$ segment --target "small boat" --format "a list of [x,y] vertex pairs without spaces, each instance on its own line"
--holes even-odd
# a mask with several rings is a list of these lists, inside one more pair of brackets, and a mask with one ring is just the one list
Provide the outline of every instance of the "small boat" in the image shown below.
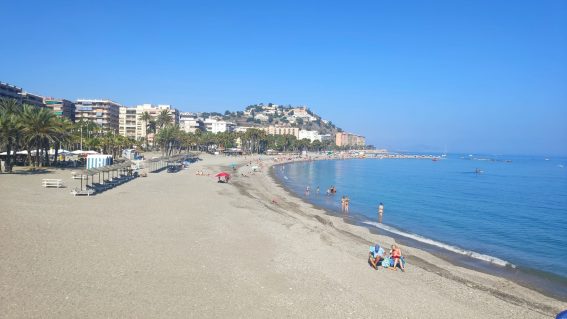
[[483,172],[484,171],[478,168],[476,168],[475,171],[476,174],[482,174]]

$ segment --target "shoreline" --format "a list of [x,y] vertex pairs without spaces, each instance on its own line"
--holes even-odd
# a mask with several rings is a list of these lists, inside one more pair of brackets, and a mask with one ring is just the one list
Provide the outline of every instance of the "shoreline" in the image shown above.
[[[346,219],[337,212],[311,202],[304,198],[287,187],[276,175],[275,168],[281,165],[286,165],[313,160],[344,160],[336,158],[313,158],[309,159],[299,159],[288,161],[278,161],[267,165],[267,175],[273,184],[282,189],[289,196],[288,200],[300,202],[311,207],[329,217],[333,217],[340,220],[345,224],[366,229],[371,235],[386,236],[385,241],[392,240],[406,246],[405,251],[409,248],[416,254],[407,256],[408,265],[412,266],[412,262],[416,266],[441,275],[448,279],[467,286],[471,286],[513,303],[520,302],[542,310],[550,310],[547,306],[532,302],[526,299],[522,300],[514,294],[500,291],[490,283],[482,282],[477,282],[459,274],[452,273],[444,267],[428,262],[426,258],[417,255],[430,255],[443,260],[455,267],[462,268],[476,273],[480,273],[491,277],[495,277],[497,281],[502,280],[508,281],[524,289],[538,293],[560,302],[565,302],[567,299],[562,299],[566,295],[554,290],[550,291],[538,286],[531,280],[525,281],[512,278],[514,274],[508,274],[503,270],[507,268],[495,265],[486,265],[482,267],[468,263],[464,260],[467,256],[449,252],[443,254],[441,249],[411,239],[391,232],[364,224],[355,218]],[[371,245],[374,243],[365,236],[360,236],[359,239]],[[314,215],[315,219],[320,220],[319,216]],[[330,223],[334,227],[340,224]],[[359,236],[352,233],[353,237]],[[520,267],[519,271],[523,271]]]
[[[549,297],[559,300],[567,301],[567,278],[555,274],[515,265],[509,262],[494,256],[485,256],[497,259],[501,263],[495,263],[472,257],[462,253],[454,252],[446,248],[440,247],[421,241],[375,226],[376,221],[370,219],[364,215],[355,213],[349,215],[347,219],[343,218],[344,222],[361,227],[366,228],[371,232],[377,234],[384,234],[407,246],[423,250],[447,261],[454,265],[496,276],[510,280],[526,288],[537,291]],[[282,165],[289,165],[305,161],[297,160],[283,163],[275,163],[270,170],[270,176],[276,184],[280,186],[288,192],[288,194],[303,202],[323,211],[329,216],[342,217],[341,213],[319,204],[310,201],[299,193],[297,193],[286,185],[287,184],[278,177],[275,171],[275,167]],[[476,252],[453,246],[451,244],[441,243],[470,253],[481,254]],[[343,160],[333,158],[331,159],[316,159],[319,160]],[[426,239],[428,239],[417,234],[407,233]],[[386,228],[391,226],[385,224]],[[398,230],[405,233],[407,231]],[[561,283],[556,283],[558,279]]]

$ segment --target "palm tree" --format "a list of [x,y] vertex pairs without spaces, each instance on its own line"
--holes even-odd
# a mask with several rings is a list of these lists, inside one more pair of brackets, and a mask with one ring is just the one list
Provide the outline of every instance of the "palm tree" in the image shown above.
[[167,109],[163,109],[158,115],[156,121],[157,126],[161,129],[162,128],[167,125],[171,124],[172,120],[172,116],[169,110]]
[[69,120],[65,118],[61,117],[57,117],[55,120],[56,128],[56,142],[54,146],[55,151],[54,158],[54,164],[57,164],[58,152],[62,145],[70,143],[73,139],[73,123]]
[[162,154],[165,156],[170,156],[173,150],[174,146],[178,145],[180,133],[181,132],[178,126],[167,126],[160,130],[157,134],[155,139],[160,145],[162,149]]
[[146,130],[146,137],[145,135],[146,141],[146,148],[149,146],[148,141],[149,128],[148,125],[150,121],[152,118],[150,114],[146,111],[140,116],[140,120],[144,121]]
[[16,145],[19,137],[19,131],[18,118],[22,110],[21,105],[14,99],[2,98],[4,99],[0,99],[0,142],[6,145],[7,152],[5,170],[7,173],[12,171],[11,159],[12,153],[12,146]]
[[57,131],[56,116],[49,110],[44,108],[40,108],[30,105],[24,104],[22,113],[21,114],[20,128],[23,136],[23,140],[29,145],[35,145],[36,149],[36,162],[39,167],[41,165],[40,156],[40,151],[43,147],[46,153],[45,164],[48,165],[49,159],[47,152],[49,147],[49,143],[57,140]]

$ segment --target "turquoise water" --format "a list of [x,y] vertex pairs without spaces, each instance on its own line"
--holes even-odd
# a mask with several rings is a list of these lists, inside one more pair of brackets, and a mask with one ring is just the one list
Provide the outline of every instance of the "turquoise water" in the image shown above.
[[[344,194],[350,198],[350,215],[359,216],[364,224],[384,229],[402,236],[470,257],[486,263],[514,268],[535,269],[567,279],[567,182],[567,158],[512,157],[450,155],[438,161],[422,159],[358,159],[299,162],[274,167],[276,176],[288,188],[317,205],[340,212],[340,199]],[[377,206],[381,201],[385,205],[383,224],[377,224]],[[324,192],[331,184],[337,187],[337,195],[327,197]],[[311,187],[310,195],[305,195],[306,185]],[[321,193],[315,193],[318,185]],[[477,168],[483,172],[476,173]]]

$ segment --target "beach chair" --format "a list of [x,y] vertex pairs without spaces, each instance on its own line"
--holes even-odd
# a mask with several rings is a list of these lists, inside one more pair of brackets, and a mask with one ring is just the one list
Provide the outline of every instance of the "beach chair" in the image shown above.
[[42,186],[46,188],[49,187],[58,187],[56,188],[64,187],[63,182],[61,179],[42,179]]
[[95,192],[95,190],[87,188],[86,190],[83,190],[76,188],[75,187],[71,193],[72,194],[75,196],[79,195],[80,196],[85,196],[83,195],[89,196],[94,194]]

